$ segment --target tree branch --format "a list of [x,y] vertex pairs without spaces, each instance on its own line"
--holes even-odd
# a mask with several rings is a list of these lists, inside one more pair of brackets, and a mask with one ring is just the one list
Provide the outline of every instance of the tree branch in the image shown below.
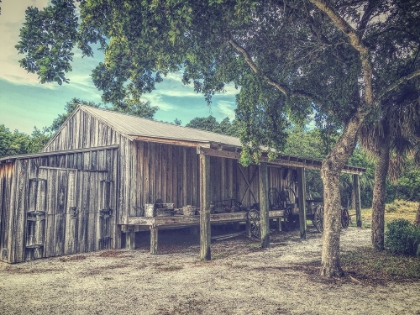
[[359,36],[354,28],[349,25],[336,11],[328,0],[308,0],[327,15],[335,26],[341,30],[349,39],[352,46],[359,52],[362,65],[365,88],[364,100],[367,105],[373,105],[373,95],[372,78],[373,74],[372,65],[369,59],[369,51]]
[[[267,83],[277,89],[287,97],[300,96],[308,99],[316,103],[318,103],[317,99],[312,94],[307,92],[303,90],[294,90],[292,91],[286,86],[274,81],[266,75],[262,74],[263,78],[267,81]],[[253,61],[247,50],[245,49],[232,39],[230,39],[229,42],[236,50],[242,54],[245,60],[250,67],[254,72],[254,73],[259,74],[260,72],[257,66]]]
[[[245,60],[252,70],[257,74],[259,73],[259,69],[253,61],[247,50],[242,47],[236,42],[232,39],[230,39],[229,42],[234,48],[244,56]],[[289,91],[287,87],[280,84],[272,80],[267,76],[263,75],[264,79],[266,80],[268,84],[273,86],[286,96],[289,96]]]
[[408,81],[416,77],[420,76],[420,69],[419,69],[415,71],[406,76],[403,77],[398,80],[393,84],[386,89],[380,94],[378,98],[378,102],[380,102],[385,95],[390,92],[397,88],[399,85],[403,84]]
[[360,36],[364,37],[363,36],[364,32],[365,34],[366,27],[369,21],[377,6],[378,2],[378,1],[374,0],[376,1],[370,1],[369,0],[368,5],[361,19],[357,28],[359,32]]

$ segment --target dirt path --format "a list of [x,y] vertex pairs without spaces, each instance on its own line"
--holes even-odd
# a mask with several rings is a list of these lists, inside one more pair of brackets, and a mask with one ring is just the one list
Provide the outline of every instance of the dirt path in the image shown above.
[[[185,243],[180,237],[182,245],[165,244],[165,238],[176,240],[173,235],[162,235],[162,254],[153,256],[147,253],[147,240],[141,244],[141,249],[134,251],[108,251],[39,260],[15,265],[0,263],[0,314],[215,314],[420,314],[420,282],[408,283],[389,283],[385,285],[367,285],[344,281],[324,281],[315,273],[308,273],[303,263],[319,260],[321,246],[320,233],[309,233],[308,241],[301,241],[298,237],[298,232],[273,234],[271,248],[263,251],[257,248],[257,244],[243,237],[212,243],[213,262],[200,262],[198,258],[199,248],[197,239],[191,239]],[[342,249],[349,250],[369,244],[370,231],[350,228],[342,233]]]

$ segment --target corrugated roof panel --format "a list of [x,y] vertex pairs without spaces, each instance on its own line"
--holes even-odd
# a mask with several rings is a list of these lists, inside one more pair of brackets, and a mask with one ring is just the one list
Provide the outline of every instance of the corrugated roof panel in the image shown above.
[[228,146],[241,147],[240,140],[237,138],[206,131],[174,125],[168,123],[160,122],[107,110],[99,109],[87,106],[79,106],[83,111],[87,112],[103,121],[117,131],[126,136],[140,136],[153,137],[167,139],[173,139],[186,141],[211,142],[221,143]]

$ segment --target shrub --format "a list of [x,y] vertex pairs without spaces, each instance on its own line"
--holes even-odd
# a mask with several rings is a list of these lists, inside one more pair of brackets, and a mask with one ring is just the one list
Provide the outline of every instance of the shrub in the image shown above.
[[389,248],[392,253],[396,254],[415,255],[420,241],[420,229],[413,224],[407,220],[403,219],[397,219],[387,224],[388,229],[385,234],[386,237],[385,242],[385,246]]

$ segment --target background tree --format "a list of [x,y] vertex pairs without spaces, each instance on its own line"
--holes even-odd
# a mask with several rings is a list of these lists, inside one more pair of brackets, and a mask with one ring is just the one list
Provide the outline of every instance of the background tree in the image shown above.
[[217,122],[216,118],[211,115],[207,117],[197,117],[193,119],[188,123],[187,122],[186,127],[209,131],[213,132],[227,135],[232,136],[237,136],[238,131],[237,130],[237,126],[235,121],[231,122],[228,117],[224,118],[221,122]]
[[0,125],[0,158],[2,157],[22,154],[39,152],[48,141],[51,135],[45,129],[41,131],[35,127],[31,135],[27,135],[16,130],[12,132],[4,125]]
[[[361,142],[374,157],[376,161],[375,176],[375,183],[373,191],[372,216],[372,243],[374,247],[379,250],[384,250],[385,216],[386,189],[387,175],[392,181],[396,182],[404,169],[410,153],[415,154],[420,137],[420,105],[419,80],[410,80],[412,81],[402,86],[386,99],[383,100],[380,107],[373,118],[373,122],[368,120],[362,129],[360,136]],[[408,72],[409,70],[402,68],[400,71]],[[416,155],[420,155],[419,151]]]
[[[261,154],[260,146],[265,145],[278,152],[285,143],[285,129],[288,123],[287,116],[298,122],[315,110],[315,121],[326,130],[341,130],[340,136],[323,161],[321,175],[324,185],[325,226],[324,230],[321,273],[326,276],[341,276],[340,257],[340,194],[339,185],[340,173],[356,146],[357,134],[368,113],[402,84],[420,75],[417,56],[419,43],[419,2],[414,0],[369,1],[337,0],[305,0],[276,1],[228,0],[198,1],[194,0],[126,1],[85,0],[80,3],[80,25],[75,27],[76,16],[72,0],[54,0],[53,5],[41,12],[27,11],[27,20],[21,32],[21,40],[16,48],[25,55],[21,65],[39,74],[41,80],[65,82],[62,72],[69,71],[68,62],[72,59],[66,44],[77,45],[87,56],[92,54],[91,43],[98,43],[105,52],[105,60],[92,73],[94,83],[103,93],[103,101],[112,103],[153,90],[167,73],[183,70],[183,83],[193,83],[196,91],[202,93],[210,103],[213,94],[224,90],[224,82],[232,82],[241,87],[237,100],[237,118],[239,126],[239,136],[243,144],[242,163],[249,163]],[[42,34],[57,33],[48,37]],[[405,73],[402,68],[412,70]]]

